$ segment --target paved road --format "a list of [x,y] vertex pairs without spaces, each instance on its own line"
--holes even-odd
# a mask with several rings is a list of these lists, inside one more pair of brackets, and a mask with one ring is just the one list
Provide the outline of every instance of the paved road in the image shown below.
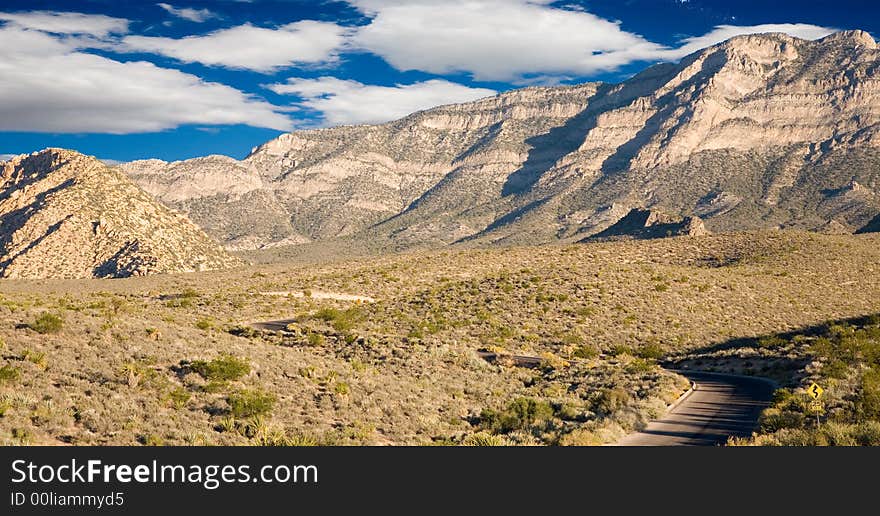
[[774,388],[769,382],[760,379],[716,374],[678,371],[697,384],[697,389],[672,410],[659,419],[652,422],[642,431],[629,435],[617,443],[618,446],[666,446],[687,445],[694,446],[723,444],[731,436],[749,436],[754,429],[761,411],[771,399]]
[[258,322],[253,322],[247,324],[252,327],[259,330],[278,331],[285,330],[288,325],[298,321],[295,319],[287,319],[283,320],[279,320]]

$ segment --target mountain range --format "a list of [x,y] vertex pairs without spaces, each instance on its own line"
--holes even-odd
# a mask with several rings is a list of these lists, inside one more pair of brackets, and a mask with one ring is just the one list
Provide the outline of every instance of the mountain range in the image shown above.
[[328,241],[389,251],[456,244],[499,245],[582,241],[638,226],[639,237],[776,228],[846,233],[876,230],[880,198],[880,48],[867,32],[848,30],[813,42],[779,34],[743,35],[692,54],[678,63],[658,64],[621,83],[525,88],[469,103],[436,107],[384,124],[303,130],[285,134],[254,149],[244,160],[214,155],[171,163],[153,159],[125,163],[112,168],[75,152],[52,149],[4,162],[0,199],[0,275],[7,277],[100,277],[221,268],[240,263],[224,250],[249,250]]
[[849,30],[812,42],[781,34],[740,36],[690,55],[677,64],[658,64],[620,84],[590,83],[574,86],[527,88],[464,104],[436,107],[389,123],[297,131],[266,142],[242,161],[216,155],[172,163],[152,159],[124,164],[119,167],[151,195],[185,214],[229,249],[252,249],[336,239],[394,249],[441,246],[455,243],[504,244],[574,241],[601,232],[635,208],[655,208],[675,216],[700,216],[712,232],[768,228],[855,231],[880,212],[880,49],[867,32]]

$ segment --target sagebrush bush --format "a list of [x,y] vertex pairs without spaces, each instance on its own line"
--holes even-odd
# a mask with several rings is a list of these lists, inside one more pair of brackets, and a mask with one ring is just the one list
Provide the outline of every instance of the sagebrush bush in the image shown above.
[[626,406],[631,402],[631,395],[626,390],[619,388],[608,388],[600,390],[597,395],[595,400],[594,407],[596,411],[605,415],[610,415],[620,410]]
[[0,368],[0,384],[5,383],[10,383],[15,381],[20,378],[20,370],[10,364],[6,364]]
[[880,420],[880,369],[872,369],[865,373],[860,384],[856,400],[856,413],[859,418],[863,420]]
[[28,327],[40,334],[47,334],[60,332],[63,326],[63,320],[60,315],[46,312],[36,318],[32,323],[28,324]]
[[230,408],[229,411],[232,416],[236,418],[252,418],[256,416],[261,416],[269,414],[272,410],[277,399],[273,394],[257,389],[244,390],[231,394],[227,397],[227,402]]
[[480,416],[480,424],[484,429],[503,434],[518,430],[524,430],[528,429],[537,423],[551,418],[554,412],[549,403],[529,398],[518,398],[509,404],[505,410],[501,411],[490,409],[484,409]]
[[224,354],[219,357],[209,361],[200,360],[194,361],[189,366],[191,370],[197,373],[207,380],[214,381],[232,381],[237,380],[248,374],[251,369],[249,363],[244,360],[228,354]]

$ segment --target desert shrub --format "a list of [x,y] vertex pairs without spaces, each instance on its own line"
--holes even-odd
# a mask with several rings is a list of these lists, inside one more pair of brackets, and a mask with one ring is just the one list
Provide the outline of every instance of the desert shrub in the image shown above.
[[509,446],[511,445],[510,441],[502,436],[490,434],[485,432],[480,432],[467,436],[462,443],[463,446]]
[[226,354],[209,361],[200,360],[194,361],[190,364],[190,369],[206,379],[216,381],[233,381],[241,378],[250,372],[250,365],[245,360]]
[[846,378],[849,369],[846,363],[838,359],[833,359],[822,367],[822,374],[829,378],[842,379]]
[[662,359],[665,355],[665,350],[658,344],[654,343],[650,343],[642,346],[635,352],[636,356],[643,359],[656,360]]
[[861,446],[880,446],[880,422],[874,421],[869,421],[857,424],[853,432],[853,437],[856,443]]
[[200,297],[200,293],[199,292],[192,288],[187,288],[182,291],[182,292],[179,297],[185,299],[194,299]]
[[859,418],[863,420],[880,420],[880,370],[876,369],[872,369],[865,373],[860,383],[855,404],[856,413]]
[[252,338],[258,335],[258,331],[252,327],[241,325],[236,325],[229,329],[228,332],[233,335],[246,338]]
[[631,395],[625,389],[618,387],[613,388],[608,388],[600,390],[596,396],[594,404],[594,408],[599,412],[606,415],[612,414],[620,410],[626,406],[631,402]]
[[821,427],[821,432],[828,446],[855,446],[857,443],[854,434],[855,427],[852,425],[845,425],[832,422],[828,422]]
[[164,441],[161,436],[155,435],[157,434],[145,434],[138,437],[138,441],[145,446],[164,446]]
[[337,332],[346,332],[354,328],[360,317],[360,309],[353,307],[344,311],[334,308],[323,308],[317,311],[313,317],[329,323]]
[[323,346],[325,342],[325,337],[318,333],[309,333],[307,339],[308,344],[311,346]]
[[784,339],[778,336],[768,336],[760,338],[757,342],[757,345],[762,348],[776,348],[785,346],[788,342]]
[[227,397],[227,402],[230,408],[230,414],[236,418],[250,418],[265,415],[271,412],[277,399],[273,394],[257,389],[251,390],[242,390],[232,394]]
[[561,446],[598,446],[604,443],[601,438],[593,432],[585,429],[576,429],[564,435],[560,438],[558,444]]
[[595,347],[591,345],[581,345],[576,348],[572,354],[576,358],[589,360],[595,358],[599,356],[599,350]]
[[20,370],[10,364],[7,364],[0,368],[0,384],[5,383],[10,383],[15,381],[20,378]]
[[159,374],[153,369],[142,363],[136,362],[128,362],[121,367],[119,373],[122,382],[133,388],[145,383],[155,381]]
[[539,422],[549,420],[553,415],[553,409],[548,403],[530,398],[518,398],[509,404],[506,409],[499,411],[491,409],[484,409],[480,416],[480,427],[493,432],[503,434],[518,430],[526,430]]
[[618,344],[612,346],[609,351],[609,354],[616,357],[622,355],[628,354],[632,354],[632,349],[628,346],[622,344]]
[[627,373],[636,374],[642,374],[648,372],[652,370],[654,366],[651,362],[645,359],[641,358],[636,358],[626,365],[625,369]]
[[577,346],[581,346],[584,342],[584,338],[581,334],[577,333],[569,333],[564,335],[562,339],[562,343],[566,345]]
[[47,356],[45,352],[39,352],[31,350],[26,350],[21,354],[21,358],[30,362],[34,364],[41,369],[45,369],[48,365],[48,361]]
[[63,320],[60,315],[50,313],[46,312],[37,317],[32,323],[28,324],[28,327],[40,334],[47,334],[60,332],[63,326]]
[[309,447],[316,446],[320,446],[322,443],[321,439],[313,435],[299,432],[288,435],[284,443],[286,446]]
[[195,325],[198,329],[205,331],[209,330],[214,327],[214,323],[212,319],[208,318],[202,318],[197,321]]
[[176,408],[182,408],[190,400],[191,396],[190,392],[186,389],[182,387],[177,387],[168,393],[168,398],[172,406]]

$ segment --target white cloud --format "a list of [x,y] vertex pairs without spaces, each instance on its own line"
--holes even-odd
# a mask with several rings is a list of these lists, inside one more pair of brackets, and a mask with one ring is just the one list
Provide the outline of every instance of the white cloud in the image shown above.
[[812,40],[819,39],[835,32],[835,29],[806,24],[764,24],[752,26],[744,26],[722,25],[716,27],[710,32],[702,36],[687,38],[682,41],[682,46],[660,55],[669,59],[677,59],[699,50],[722,42],[739,35],[770,33],[783,33],[803,39]]
[[355,45],[377,54],[399,70],[421,70],[434,73],[470,72],[477,80],[514,80],[526,74],[554,75],[571,73],[585,75],[615,67],[664,49],[636,34],[623,31],[618,24],[586,12],[552,8],[541,2],[522,0],[490,0],[475,2],[465,0],[397,2],[378,0],[350,0],[354,5],[373,18],[370,24],[362,27],[354,38]]
[[344,45],[347,29],[333,23],[305,20],[281,26],[274,29],[258,27],[248,24],[220,30],[204,35],[186,37],[178,39],[162,37],[128,36],[123,39],[119,50],[160,54],[188,63],[196,62],[207,65],[268,72],[279,68],[297,65],[326,63],[335,59],[337,51]]
[[379,123],[397,119],[417,111],[445,104],[466,102],[497,94],[493,89],[473,88],[443,80],[432,80],[406,85],[386,86],[368,85],[352,80],[342,80],[332,77],[322,77],[315,79],[290,78],[286,83],[269,85],[268,88],[279,94],[290,94],[298,96],[303,100],[298,105],[323,113],[324,125],[336,125],[374,123]]
[[550,7],[551,0],[423,0],[347,0],[373,20],[359,29],[352,39],[353,46],[375,53],[399,70],[419,70],[439,74],[465,72],[480,80],[522,81],[529,76],[586,76],[599,72],[612,71],[632,62],[645,61],[675,60],[702,48],[739,34],[777,31],[811,39],[828,34],[834,30],[803,24],[762,25],[750,27],[719,26],[706,35],[685,39],[679,47],[671,48],[652,42],[637,34],[623,30],[618,22],[606,20],[580,9]]
[[166,3],[155,4],[173,16],[197,23],[201,23],[210,19],[218,17],[217,15],[208,9],[178,8]]
[[95,15],[66,12],[33,11],[18,13],[0,13],[0,20],[26,29],[30,29],[59,34],[80,34],[98,37],[105,37],[111,34],[122,34],[128,31],[128,20],[101,15]]
[[8,161],[17,156],[17,154],[0,154],[0,162],[4,161]]
[[291,129],[291,121],[273,105],[225,85],[206,82],[195,76],[175,70],[162,68],[147,62],[120,62],[100,56],[77,51],[76,46],[81,40],[54,37],[46,33],[24,29],[15,24],[0,26],[0,131],[113,133],[118,134],[164,130],[187,124],[244,124],[281,130]]

